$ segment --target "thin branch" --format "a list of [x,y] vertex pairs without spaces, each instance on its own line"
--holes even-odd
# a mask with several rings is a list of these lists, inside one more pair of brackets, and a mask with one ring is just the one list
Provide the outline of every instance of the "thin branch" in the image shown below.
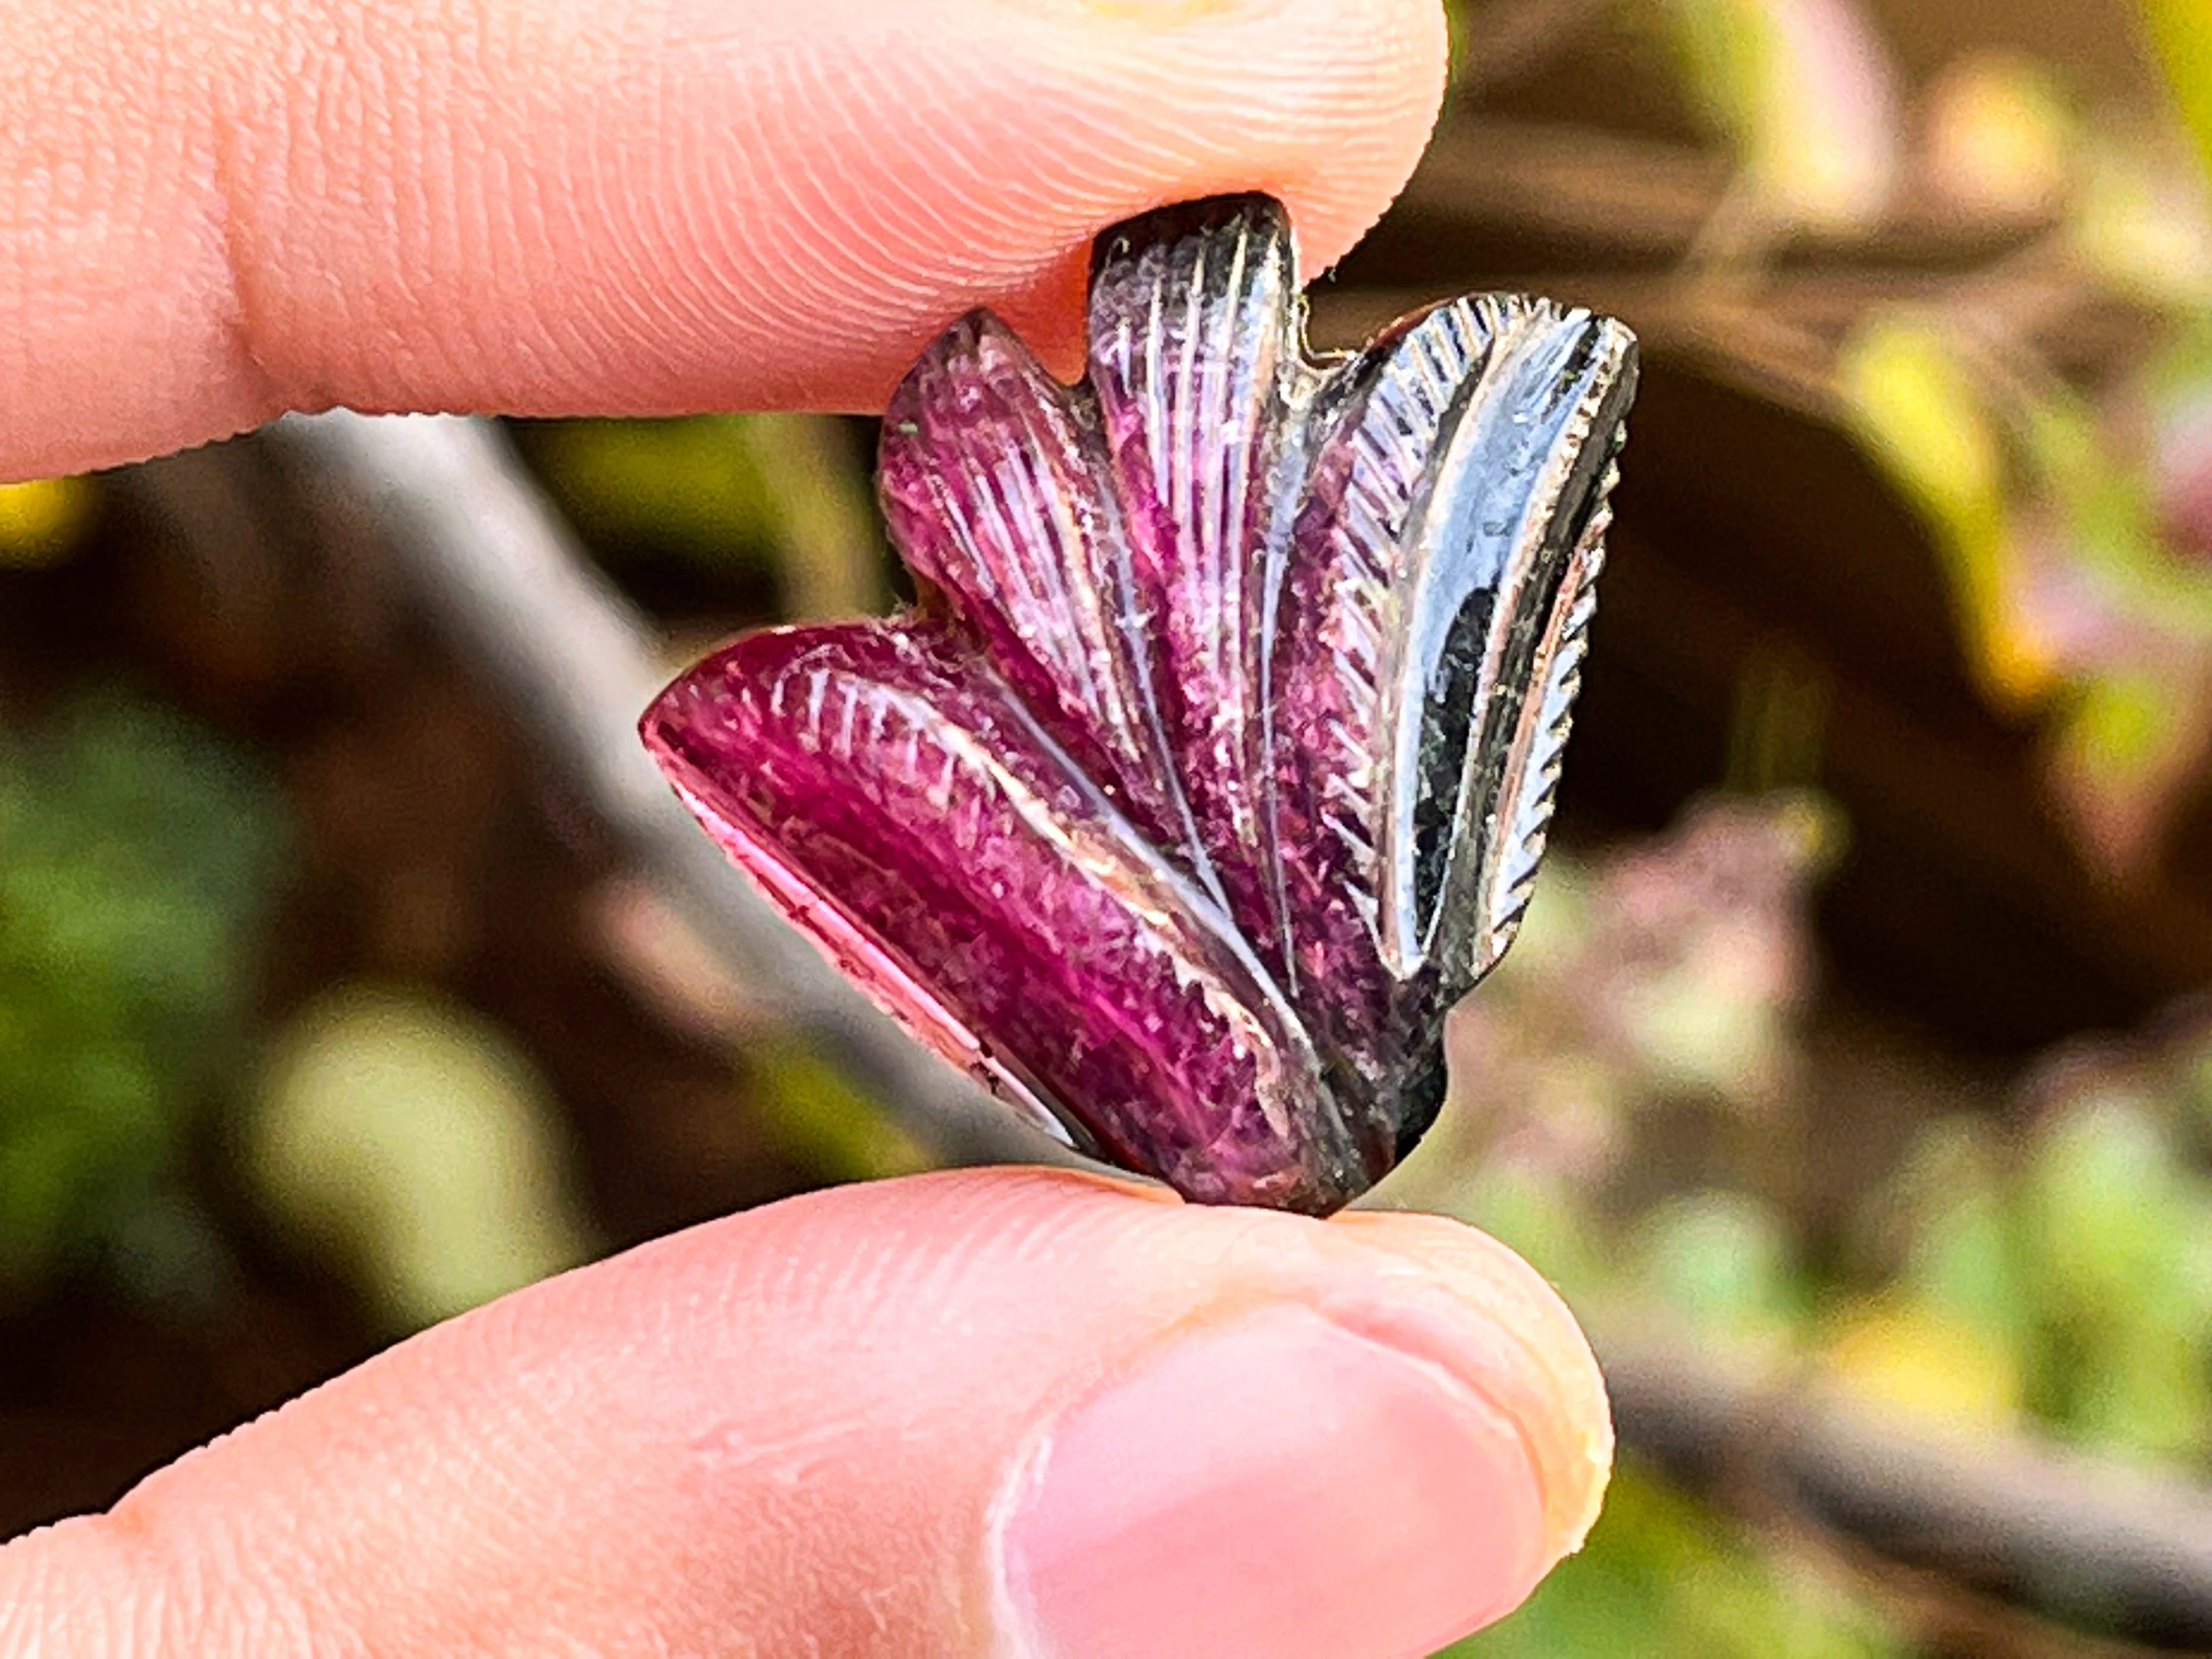
[[[1694,365],[1712,379],[1819,422],[1832,422],[1838,415],[1832,343],[1770,307],[1705,297],[1672,276],[1589,273],[1547,278],[1525,284],[1528,290],[1623,318],[1637,329],[1648,351]],[[1439,297],[1413,290],[1358,289],[1316,292],[1310,311],[1316,343],[1331,347],[1370,337],[1376,330]]]
[[[1686,255],[1726,198],[1737,175],[1727,155],[1713,149],[1582,126],[1496,116],[1456,118],[1437,138],[1395,210],[1400,216],[1458,233],[1439,246],[1480,246],[1501,232],[1566,242],[1588,250],[1594,259],[1672,265]],[[1864,229],[1793,229],[1774,252],[1778,258],[1925,271],[1967,270],[2048,235],[2057,216],[1978,217],[1908,187],[1883,222]]]
[[1723,157],[1690,147],[1563,126],[1497,118],[1461,118],[1438,136],[1401,198],[1400,214],[1476,230],[1504,226],[1518,234],[1558,237],[1610,255],[1669,264],[1680,258],[1727,188],[1731,169]]
[[817,1042],[951,1162],[1053,1160],[1060,1149],[1018,1125],[1012,1114],[908,1037],[858,992],[732,867],[679,805],[642,748],[634,721],[667,678],[646,620],[596,569],[494,425],[452,416],[371,417],[341,412],[282,421],[273,430],[276,444],[309,464],[313,484],[368,519],[467,660],[485,669],[544,754],[623,842],[629,857],[733,963],[767,1012]]
[[1453,88],[1455,98],[1468,101],[1541,69],[1573,44],[1604,15],[1609,0],[1492,0],[1466,13],[1462,43],[1462,64]]
[[1947,1434],[1747,1366],[1735,1367],[1710,1351],[1639,1329],[1604,1334],[1597,1342],[1623,1439],[1695,1483],[1747,1480],[1900,1558],[2006,1591],[2059,1616],[2084,1617],[2196,1646],[2212,1644],[2212,1491],[2013,1436]]

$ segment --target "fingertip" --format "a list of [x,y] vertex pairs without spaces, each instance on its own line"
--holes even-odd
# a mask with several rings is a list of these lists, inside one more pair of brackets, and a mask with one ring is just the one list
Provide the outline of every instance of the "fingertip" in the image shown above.
[[[1140,1216],[1100,1192],[1081,1226],[1118,1236],[1124,1261],[1164,1286],[1212,1276],[1210,1303],[1114,1365],[1094,1391],[1045,1420],[1001,1499],[999,1564],[1017,1649],[1073,1656],[1249,1650],[1282,1656],[1428,1651],[1510,1613],[1583,1538],[1595,1516],[1610,1462],[1611,1433],[1601,1380],[1573,1318],[1540,1275],[1493,1239],[1439,1217],[1359,1213],[1322,1224],[1272,1212],[1182,1206]],[[1006,1186],[1018,1204],[1043,1195]]]
[[[981,305],[1002,311],[1063,371],[1074,367],[1086,246],[1104,227],[1167,202],[1256,188],[1287,201],[1308,276],[1324,270],[1379,216],[1410,174],[1441,104],[1446,34],[1437,0],[826,0],[797,10],[772,0],[622,0],[599,8],[489,0],[277,0],[241,11],[206,0],[166,0],[149,27],[79,0],[46,0],[28,15],[51,52],[0,64],[0,216],[24,257],[0,268],[0,330],[19,396],[0,408],[0,477],[105,465],[226,433],[283,406],[624,415],[791,405],[875,411],[917,351],[952,318]],[[49,153],[94,158],[65,179],[33,163]],[[186,40],[201,75],[164,74]]]
[[1472,1339],[1457,1352],[1472,1382],[1492,1396],[1522,1429],[1543,1487],[1547,1534],[1546,1568],[1579,1549],[1599,1513],[1613,1464],[1613,1430],[1604,1378],[1587,1338],[1564,1299],[1533,1266],[1486,1233],[1445,1218],[1409,1212],[1348,1211],[1328,1224],[1430,1279],[1472,1316],[1461,1334]]
[[1294,1302],[1257,1307],[1178,1335],[1048,1426],[1009,1492],[1000,1554],[1006,1625],[1017,1650],[1066,1656],[1250,1652],[1285,1659],[1341,1659],[1341,1655],[1427,1652],[1520,1604],[1549,1565],[1539,1481],[1517,1425],[1421,1352],[1404,1351]]

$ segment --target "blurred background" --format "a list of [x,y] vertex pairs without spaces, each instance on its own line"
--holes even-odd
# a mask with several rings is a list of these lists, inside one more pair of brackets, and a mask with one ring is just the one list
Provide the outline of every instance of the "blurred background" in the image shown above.
[[[1313,295],[1316,341],[1345,346],[1413,305],[1474,289],[1528,288],[1621,314],[1648,354],[1556,848],[1519,946],[1450,1027],[1456,1091],[1445,1123],[1376,1200],[1445,1210],[1498,1231],[1559,1283],[1589,1321],[1618,1391],[1622,1468],[1592,1542],[1523,1611],[1455,1655],[2114,1655],[2212,1648],[2212,8],[2199,0],[1461,0],[1457,88],[1429,161],[1389,220]],[[870,505],[868,423],[798,417],[489,425],[334,417],[110,475],[0,489],[0,1537],[113,1498],[143,1472],[429,1322],[591,1255],[811,1186],[1038,1149],[910,1053],[773,927],[658,787],[629,724],[659,678],[741,625],[883,608],[901,589]]]

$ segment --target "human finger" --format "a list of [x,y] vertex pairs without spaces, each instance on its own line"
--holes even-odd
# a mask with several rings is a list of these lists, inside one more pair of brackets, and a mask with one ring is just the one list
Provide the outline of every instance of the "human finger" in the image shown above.
[[234,432],[293,408],[641,414],[774,406],[876,410],[921,343],[965,309],[992,305],[1065,363],[1076,337],[1085,247],[1102,227],[1165,201],[1255,187],[1288,200],[1310,269],[1325,267],[1382,211],[1414,165],[1441,96],[1445,35],[1437,0],[15,0],[0,12],[0,479],[115,463]]
[[1534,1273],[1481,1234],[1428,1217],[1373,1215],[1326,1223],[1265,1212],[1204,1208],[1067,1172],[995,1170],[841,1188],[706,1225],[540,1285],[437,1328],[149,1479],[107,1515],[69,1522],[0,1551],[0,1650],[53,1656],[310,1652],[1016,1654],[1349,1658],[1423,1654],[1511,1608],[1589,1524],[1611,1448],[1601,1382],[1571,1318]]

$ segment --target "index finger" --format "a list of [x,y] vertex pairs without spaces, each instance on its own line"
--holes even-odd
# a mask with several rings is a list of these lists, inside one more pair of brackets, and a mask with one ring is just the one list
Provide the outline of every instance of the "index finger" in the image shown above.
[[1155,1190],[1065,1172],[997,1169],[842,1188],[741,1213],[546,1282],[434,1328],[149,1478],[106,1516],[73,1520],[0,1548],[0,1652],[65,1656],[247,1653],[938,1656],[1261,1656],[1285,1659],[1425,1654],[1510,1610],[1591,1525],[1608,1469],[1612,1435],[1600,1376],[1569,1313],[1533,1269],[1480,1234],[1437,1218],[1378,1213],[1321,1223],[1270,1211],[1186,1206]]
[[768,406],[874,410],[921,344],[956,314],[987,304],[1062,356],[1076,341],[1085,247],[1099,228],[1167,200],[1261,188],[1289,201],[1309,271],[1326,266],[1381,212],[1413,167],[1440,99],[1445,37],[1435,0],[17,0],[0,14],[0,480],[118,462],[232,433],[292,408],[645,414]]

